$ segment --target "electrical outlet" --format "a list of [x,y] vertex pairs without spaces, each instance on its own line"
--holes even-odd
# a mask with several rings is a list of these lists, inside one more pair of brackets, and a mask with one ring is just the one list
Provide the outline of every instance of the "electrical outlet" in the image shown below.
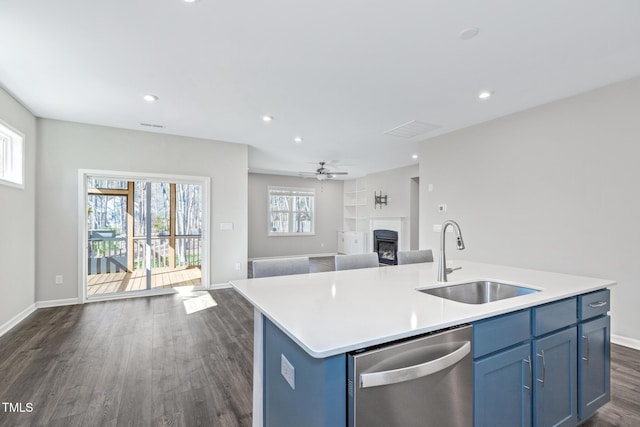
[[238,262],[236,263],[235,264],[235,270],[240,271],[241,269],[241,264],[242,263]]
[[295,369],[293,366],[283,354],[281,354],[281,373],[291,388],[295,390]]
[[63,284],[63,275],[56,275],[55,278],[55,283],[56,285],[60,285]]

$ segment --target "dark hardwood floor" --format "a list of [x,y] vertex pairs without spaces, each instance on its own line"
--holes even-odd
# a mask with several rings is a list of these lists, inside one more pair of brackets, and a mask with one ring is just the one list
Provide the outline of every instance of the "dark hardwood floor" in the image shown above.
[[[39,310],[0,339],[0,401],[13,403],[32,404],[32,412],[12,413],[0,406],[0,426],[250,426],[252,409],[253,308],[231,289],[213,291],[129,299]],[[186,315],[184,301],[210,296],[217,302],[216,306]]]
[[[24,410],[30,402],[34,410],[22,413],[8,412],[0,405],[0,426],[251,426],[252,396],[253,308],[232,289],[214,291],[130,299],[44,309],[40,309],[0,339],[0,402],[21,403]],[[612,400],[582,426],[590,427],[640,426],[640,351],[612,344]],[[333,270],[332,258],[311,260],[314,271]],[[203,307],[209,294],[218,305],[188,314],[184,305]]]

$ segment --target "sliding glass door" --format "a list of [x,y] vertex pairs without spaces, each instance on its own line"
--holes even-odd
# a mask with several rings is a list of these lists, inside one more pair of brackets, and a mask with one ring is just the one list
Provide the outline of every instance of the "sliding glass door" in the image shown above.
[[204,205],[205,192],[202,183],[180,182],[176,179],[160,179],[156,177],[115,179],[105,176],[86,174],[87,248],[87,282],[86,297],[187,286],[203,286],[203,264],[206,248],[203,243]]

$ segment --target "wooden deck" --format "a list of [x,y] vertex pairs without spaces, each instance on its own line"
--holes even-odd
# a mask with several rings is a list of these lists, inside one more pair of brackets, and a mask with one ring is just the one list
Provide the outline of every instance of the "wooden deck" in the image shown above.
[[[118,292],[123,292],[146,289],[146,270],[135,270],[132,272],[127,272],[96,274],[88,276],[88,295],[94,295]],[[174,268],[166,267],[161,267],[153,270],[151,281],[152,288],[160,288],[186,286],[197,286],[201,285],[201,270],[197,267],[178,267]]]

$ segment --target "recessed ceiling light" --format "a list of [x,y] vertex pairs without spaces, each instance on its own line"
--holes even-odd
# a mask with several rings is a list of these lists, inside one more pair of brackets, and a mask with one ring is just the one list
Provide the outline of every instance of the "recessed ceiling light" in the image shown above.
[[418,159],[418,154],[413,154],[412,157],[413,160]]
[[182,0],[186,3],[194,3],[199,1],[201,0]]
[[152,102],[154,102],[158,100],[158,97],[152,94],[145,94],[143,97],[144,100],[151,103]]
[[274,117],[269,115],[266,115],[262,117],[262,120],[267,123],[271,122],[272,120],[273,122]]
[[301,144],[303,140],[303,138],[298,136],[294,138],[294,142],[297,144]]
[[483,90],[478,94],[478,98],[482,100],[484,100],[488,99],[492,96],[493,92],[488,90]]
[[471,27],[463,30],[459,33],[459,38],[462,40],[468,40],[477,36],[479,32],[479,28],[475,27]]

